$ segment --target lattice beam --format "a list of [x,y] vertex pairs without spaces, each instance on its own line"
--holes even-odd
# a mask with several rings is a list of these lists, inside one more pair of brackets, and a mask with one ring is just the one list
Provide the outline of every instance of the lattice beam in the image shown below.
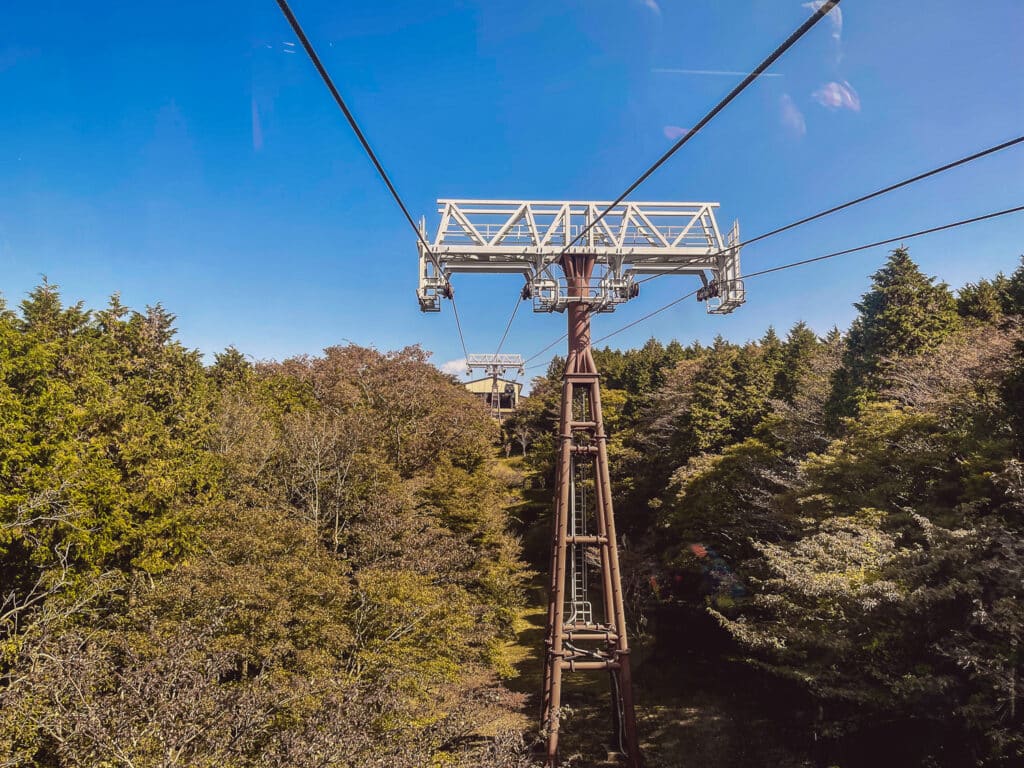
[[524,372],[524,360],[520,354],[500,353],[474,354],[472,353],[467,355],[466,361],[467,373],[471,374],[474,369],[484,370],[489,374],[501,376],[509,369],[515,369],[521,376]]
[[[535,311],[563,311],[571,302],[585,302],[598,311],[608,311],[638,294],[634,275],[667,273],[699,275],[705,286],[714,284],[708,311],[726,314],[744,301],[739,272],[738,225],[734,224],[727,238],[723,238],[714,215],[718,203],[690,202],[623,202],[598,221],[609,203],[594,201],[443,200],[438,200],[439,225],[435,236],[429,239],[424,222],[420,226],[430,252],[420,243],[419,301],[423,311],[440,311],[440,298],[450,295],[450,276],[460,273],[511,273],[524,275],[527,285],[523,296],[533,298]],[[570,296],[564,281],[555,277],[552,268],[567,254],[585,254],[595,257],[595,281],[584,296]]]

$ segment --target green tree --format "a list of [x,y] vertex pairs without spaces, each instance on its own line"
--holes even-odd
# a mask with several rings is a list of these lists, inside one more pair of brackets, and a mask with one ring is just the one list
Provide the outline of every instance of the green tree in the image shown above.
[[113,296],[107,308],[91,313],[80,304],[65,307],[55,286],[44,283],[13,313],[0,304],[0,752],[2,764],[51,767],[103,765],[362,765],[374,762],[396,766],[480,764],[466,739],[489,713],[509,713],[496,674],[510,671],[500,650],[520,603],[524,569],[503,508],[512,494],[493,469],[495,425],[471,395],[431,366],[417,347],[386,354],[354,346],[329,348],[323,356],[254,365],[230,347],[209,367],[175,339],[174,316],[159,305],[134,313]]
[[982,279],[975,283],[968,283],[957,291],[957,312],[963,318],[983,323],[991,323],[1000,319],[1009,303],[1009,297],[1008,292],[1009,280],[1000,272],[993,280]]
[[820,342],[815,333],[801,320],[791,328],[782,349],[781,359],[774,383],[773,396],[793,405],[799,382],[809,375]]
[[1003,309],[1003,313],[1017,315],[1024,314],[1024,254],[1020,258],[1021,263],[1007,281],[1005,291],[1002,295],[1004,304]]
[[837,371],[830,409],[834,425],[839,417],[853,415],[859,406],[874,397],[887,381],[888,368],[892,360],[913,355],[936,347],[956,330],[959,324],[954,298],[946,285],[924,275],[912,260],[904,247],[893,251],[885,265],[872,276],[872,287],[855,306],[858,312],[847,337],[847,347],[841,368]]

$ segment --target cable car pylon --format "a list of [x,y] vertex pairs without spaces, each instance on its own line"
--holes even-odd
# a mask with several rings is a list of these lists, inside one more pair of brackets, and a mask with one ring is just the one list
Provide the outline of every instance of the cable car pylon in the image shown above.
[[[566,674],[604,672],[609,676],[612,712],[609,744],[629,768],[642,767],[634,706],[631,663],[620,566],[598,372],[591,349],[591,316],[610,311],[638,294],[637,274],[691,274],[700,277],[708,313],[728,314],[746,299],[740,275],[738,224],[722,239],[715,217],[716,203],[629,203],[442,200],[438,202],[441,221],[433,241],[427,244],[425,223],[420,223],[420,280],[417,295],[423,312],[439,311],[442,298],[451,298],[451,276],[458,273],[520,273],[526,280],[522,298],[532,300],[535,312],[566,312],[568,346],[562,384],[541,704],[544,764],[550,768],[558,766],[563,684]],[[494,371],[501,361],[489,360]]]

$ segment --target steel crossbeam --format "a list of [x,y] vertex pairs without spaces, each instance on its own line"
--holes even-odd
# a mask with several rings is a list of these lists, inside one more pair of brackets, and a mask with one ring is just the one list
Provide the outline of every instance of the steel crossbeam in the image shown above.
[[[700,275],[705,286],[713,286],[707,306],[714,313],[729,313],[745,300],[739,274],[739,233],[737,223],[724,239],[715,218],[716,202],[623,202],[599,216],[611,203],[595,201],[442,200],[438,201],[439,225],[435,236],[428,240],[425,222],[421,220],[420,262],[418,296],[423,311],[440,311],[440,298],[451,295],[450,276],[459,273],[518,273],[526,278],[525,298],[532,298],[535,312],[563,311],[572,302],[585,302],[597,311],[609,311],[638,294],[635,275],[672,273]],[[564,281],[555,277],[552,268],[565,254],[587,254],[595,257],[595,282],[582,296],[572,295]]]
[[501,353],[491,353],[481,354],[469,353],[466,360],[467,373],[471,374],[474,369],[481,369],[490,374],[501,376],[509,369],[515,369],[521,376],[524,372],[524,362],[521,354]]

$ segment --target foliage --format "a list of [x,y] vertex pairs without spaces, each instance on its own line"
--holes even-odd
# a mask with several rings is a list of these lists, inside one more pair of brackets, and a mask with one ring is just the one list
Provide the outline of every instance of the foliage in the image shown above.
[[[481,740],[483,721],[517,704],[496,680],[508,671],[500,651],[522,602],[525,576],[518,540],[508,531],[509,479],[493,469],[498,430],[478,402],[432,366],[418,346],[387,353],[352,345],[328,348],[322,356],[255,364],[228,348],[209,367],[174,340],[173,317],[160,307],[133,314],[115,298],[99,313],[62,305],[55,287],[44,283],[15,312],[0,307],[0,749],[9,766],[190,765],[528,766],[528,746],[516,733]],[[647,342],[640,350],[594,350],[600,371],[627,600],[634,621],[655,602],[711,617],[733,638],[732,652],[788,696],[785,710],[807,726],[825,764],[857,765],[854,749],[871,764],[1007,767],[1024,762],[1021,631],[1024,626],[1024,268],[965,286],[955,296],[898,249],[872,277],[849,332],[818,336],[804,323],[741,345],[718,338],[711,345]],[[527,539],[545,552],[563,361],[556,358],[504,429],[504,443],[516,442],[531,478],[520,513]]]
[[415,347],[387,354],[354,346],[329,348],[322,357],[253,364],[231,347],[208,366],[174,339],[173,317],[159,307],[133,314],[115,298],[99,313],[62,305],[55,287],[44,283],[14,312],[0,312],[0,641],[0,764],[29,766],[126,765],[376,765],[477,764],[479,749],[515,762],[514,744],[473,745],[484,719],[506,712],[511,702],[496,680],[506,669],[496,650],[508,637],[522,598],[523,567],[503,510],[509,493],[492,468],[497,429],[475,399],[428,363],[426,353]]
[[[633,610],[666,602],[713,614],[736,642],[735,654],[788,691],[796,716],[805,718],[823,765],[1011,766],[1024,760],[1020,634],[1024,613],[1023,511],[1020,461],[1024,455],[1024,349],[1020,326],[1024,305],[1024,263],[1012,274],[965,285],[955,298],[946,286],[922,274],[905,249],[897,249],[872,278],[848,334],[834,329],[821,339],[800,322],[781,341],[771,328],[760,340],[741,345],[718,339],[710,346],[675,347],[670,358],[653,342],[628,353],[602,349],[598,362],[618,403],[610,442],[619,526],[630,537],[624,576]],[[551,420],[552,378],[542,382]],[[550,458],[537,452],[538,470],[550,471]]]
[[893,251],[885,265],[872,276],[872,287],[855,306],[859,313],[849,330],[842,367],[837,371],[830,409],[832,419],[854,415],[858,407],[886,384],[890,359],[910,356],[935,348],[957,328],[959,323],[954,298],[944,283],[938,283],[922,274],[904,247]]

